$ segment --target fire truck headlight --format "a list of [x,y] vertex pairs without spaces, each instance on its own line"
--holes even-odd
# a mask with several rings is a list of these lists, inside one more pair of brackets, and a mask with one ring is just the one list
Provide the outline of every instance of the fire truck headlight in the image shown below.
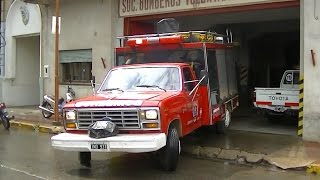
[[76,118],[76,112],[74,111],[67,111],[65,115],[67,121],[68,120],[75,120]]
[[154,120],[158,118],[158,112],[155,110],[147,110],[146,109],[145,114],[146,119],[150,120]]

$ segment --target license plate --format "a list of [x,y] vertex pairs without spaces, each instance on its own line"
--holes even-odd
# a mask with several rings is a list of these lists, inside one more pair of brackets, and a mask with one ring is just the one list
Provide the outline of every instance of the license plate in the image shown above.
[[107,150],[108,149],[108,145],[104,143],[93,143],[90,145],[92,150]]

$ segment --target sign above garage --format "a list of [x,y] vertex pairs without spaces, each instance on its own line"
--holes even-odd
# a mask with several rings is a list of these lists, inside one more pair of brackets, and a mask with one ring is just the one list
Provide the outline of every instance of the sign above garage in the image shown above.
[[121,17],[140,16],[144,15],[159,14],[166,13],[179,12],[191,10],[196,10],[205,9],[218,8],[238,6],[258,4],[269,3],[288,1],[294,1],[292,0],[120,0],[119,12]]

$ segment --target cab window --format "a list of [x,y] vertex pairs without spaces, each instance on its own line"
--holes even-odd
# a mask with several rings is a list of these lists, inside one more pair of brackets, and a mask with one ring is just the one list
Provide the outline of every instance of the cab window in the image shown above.
[[192,90],[194,87],[194,82],[192,78],[192,74],[190,68],[186,67],[184,68],[183,69],[184,85],[185,90],[189,91],[193,91]]

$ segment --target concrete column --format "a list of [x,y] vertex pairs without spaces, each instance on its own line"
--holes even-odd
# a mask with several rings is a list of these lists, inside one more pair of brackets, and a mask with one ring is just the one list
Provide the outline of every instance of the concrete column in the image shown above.
[[[316,0],[301,0],[301,15],[300,22],[301,38],[300,47],[301,51],[300,58],[300,65],[301,71],[304,76],[304,106],[303,135],[303,139],[309,141],[315,141],[320,142],[320,83],[319,79],[320,75],[320,21],[320,1]],[[315,51],[315,65],[313,65],[312,61],[311,50]]]

